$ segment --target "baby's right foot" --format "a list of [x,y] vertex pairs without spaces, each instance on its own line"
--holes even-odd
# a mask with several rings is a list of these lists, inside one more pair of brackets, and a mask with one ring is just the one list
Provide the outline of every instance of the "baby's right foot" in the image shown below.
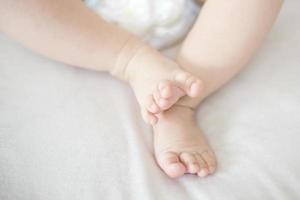
[[157,162],[161,168],[169,177],[176,178],[186,174],[184,173],[196,174],[201,177],[204,177],[214,173],[216,169],[217,164],[215,155],[202,132],[197,125],[193,115],[193,111],[189,107],[174,105],[172,108],[162,113],[159,122],[154,127],[154,145],[155,155]]
[[165,57],[155,50],[145,46],[139,48],[134,56],[130,59],[126,68],[123,72],[126,80],[129,82],[134,92],[141,107],[142,116],[145,121],[154,125],[158,120],[157,114],[168,109],[178,101],[182,97],[186,95],[190,97],[198,97],[202,92],[203,88],[202,81],[197,77],[183,70],[173,61]]

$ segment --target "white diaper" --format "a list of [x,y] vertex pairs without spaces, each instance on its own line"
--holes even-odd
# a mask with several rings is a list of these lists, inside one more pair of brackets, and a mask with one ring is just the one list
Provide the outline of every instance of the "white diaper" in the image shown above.
[[199,10],[199,8],[193,0],[85,0],[86,4],[100,15],[107,21],[118,25],[142,38],[153,47],[161,49],[171,45],[185,36],[188,31],[194,22]]

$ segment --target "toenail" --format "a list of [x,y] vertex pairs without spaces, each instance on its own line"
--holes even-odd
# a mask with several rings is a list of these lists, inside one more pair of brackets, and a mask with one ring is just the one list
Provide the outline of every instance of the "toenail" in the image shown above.
[[191,88],[190,86],[191,90],[193,90],[197,89],[198,86],[196,85],[198,85],[195,81],[193,84],[192,82]]
[[206,177],[208,174],[208,173],[207,169],[202,169],[198,172],[198,176],[202,177]]
[[199,168],[198,164],[191,164],[191,166],[189,168],[190,173],[198,173],[196,172],[200,169]]
[[165,85],[161,86],[160,85],[159,90],[161,90],[162,91],[166,89],[168,87]]
[[198,95],[198,91],[199,87],[197,83],[195,82],[191,85],[190,90],[191,95],[196,96]]
[[162,107],[166,105],[168,102],[164,99],[160,99],[159,102],[160,106],[162,106]]
[[168,87],[167,89],[166,87],[162,89],[161,92],[162,97],[168,97]]

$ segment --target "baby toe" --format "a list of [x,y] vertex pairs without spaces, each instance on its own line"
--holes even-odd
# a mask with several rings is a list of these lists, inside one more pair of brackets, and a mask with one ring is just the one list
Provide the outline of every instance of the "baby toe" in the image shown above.
[[179,84],[183,90],[187,93],[188,96],[192,97],[196,97],[200,95],[203,89],[203,84],[201,80],[197,77],[190,74],[191,73],[183,72],[177,72],[175,79]]
[[182,96],[186,95],[186,91],[182,89],[182,86],[178,85],[178,83],[173,81],[165,80],[159,83],[156,89],[153,93],[153,96],[155,101],[159,108],[159,112],[166,110],[173,106]]
[[199,177],[205,177],[209,174],[206,163],[202,157],[199,153],[196,153],[195,156],[197,159],[198,163],[200,167],[200,168],[197,174]]
[[158,86],[158,89],[160,93],[160,97],[164,98],[167,99],[165,98],[170,98],[172,95],[172,85],[171,81],[161,81]]
[[149,112],[154,113],[154,114],[159,113],[160,109],[158,105],[156,103],[154,99],[153,95],[149,95],[147,98],[146,103],[146,107]]
[[158,158],[158,163],[159,165],[168,176],[172,178],[176,178],[181,176],[185,174],[186,169],[185,167],[180,161],[177,154],[172,152],[168,152],[166,153],[162,153]]
[[209,174],[211,174],[215,172],[216,170],[217,164],[214,152],[212,150],[208,150],[203,152],[202,151],[201,155],[205,162],[206,162],[208,169]]
[[153,98],[157,105],[161,108],[162,106],[160,105],[166,103],[161,101],[165,99],[163,98],[162,98],[160,93],[158,89],[156,89],[153,93]]
[[176,72],[174,78],[175,81],[180,84],[184,86],[185,83],[189,76],[189,75],[188,73],[181,70],[177,71]]
[[172,106],[172,102],[171,100],[173,99],[166,99],[162,97],[161,96],[161,92],[160,94],[159,90],[155,90],[157,91],[154,91],[153,96],[156,103],[159,107],[160,111],[162,111],[167,109],[171,107]]
[[180,154],[180,160],[184,163],[186,167],[188,172],[192,174],[197,173],[199,171],[200,167],[198,164],[196,157],[193,154],[184,152]]
[[193,76],[192,76],[187,80],[186,84],[188,85],[186,85],[188,96],[192,97],[196,97],[200,95],[202,93],[203,89],[203,85],[202,81],[197,78]]
[[149,112],[145,109],[142,109],[141,113],[143,120],[147,123],[152,124],[150,125],[155,125],[158,121],[158,119],[154,114]]

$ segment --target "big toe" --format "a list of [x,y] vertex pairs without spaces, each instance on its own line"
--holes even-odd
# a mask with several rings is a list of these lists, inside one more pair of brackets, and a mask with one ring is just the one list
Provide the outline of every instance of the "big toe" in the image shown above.
[[183,90],[173,82],[171,81],[161,81],[158,86],[156,90],[154,91],[153,96],[154,99],[156,104],[160,107],[159,108],[161,111],[169,109],[172,106],[183,96],[187,93]]
[[179,157],[176,153],[170,152],[166,152],[168,153],[163,153],[157,156],[158,163],[159,165],[168,176],[172,178],[177,178],[185,174],[186,170],[186,168],[180,161]]
[[196,97],[200,96],[204,88],[202,80],[200,79],[196,76],[190,74],[190,73],[182,71],[178,71],[180,72],[175,73],[175,80],[181,88],[182,89],[185,91],[188,96],[192,97]]

